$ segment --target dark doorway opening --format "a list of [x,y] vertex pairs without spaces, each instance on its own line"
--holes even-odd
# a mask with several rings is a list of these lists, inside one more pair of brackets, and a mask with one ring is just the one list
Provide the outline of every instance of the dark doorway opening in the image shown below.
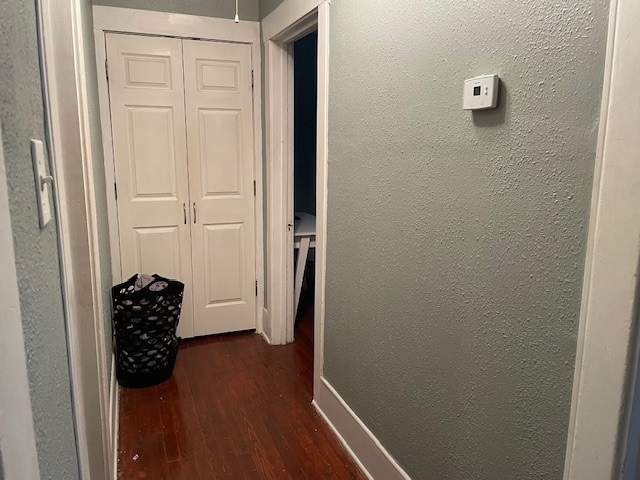
[[[317,30],[294,42],[293,54],[294,58],[294,210],[297,222],[305,214],[316,216],[316,177],[317,115],[317,49],[318,39]],[[296,315],[295,339],[313,344],[314,302],[314,267],[315,249],[311,248],[306,259],[297,260],[307,262]]]

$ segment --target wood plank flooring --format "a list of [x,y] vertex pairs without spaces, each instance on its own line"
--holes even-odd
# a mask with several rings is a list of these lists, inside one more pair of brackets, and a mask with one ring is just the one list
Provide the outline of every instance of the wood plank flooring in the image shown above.
[[285,346],[269,346],[262,337],[253,333],[225,335],[187,341],[181,345],[174,374],[170,380],[158,386],[145,389],[120,389],[120,416],[118,478],[126,480],[143,479],[161,480],[258,479],[296,480],[331,479],[366,479],[311,404],[313,360],[312,311],[308,311],[298,322],[295,343]]

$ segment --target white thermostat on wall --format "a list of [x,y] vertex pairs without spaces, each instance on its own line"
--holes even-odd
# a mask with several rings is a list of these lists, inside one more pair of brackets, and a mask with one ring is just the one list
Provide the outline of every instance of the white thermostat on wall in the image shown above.
[[464,81],[463,102],[463,110],[483,110],[496,108],[497,104],[500,77],[494,74],[475,77]]

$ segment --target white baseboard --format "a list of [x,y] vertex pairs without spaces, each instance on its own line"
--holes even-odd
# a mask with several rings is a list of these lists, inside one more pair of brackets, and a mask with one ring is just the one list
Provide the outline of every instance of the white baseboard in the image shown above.
[[313,404],[344,446],[350,455],[368,478],[372,480],[411,480],[408,475],[385,449],[379,441],[324,377],[320,377],[320,386],[315,396]]
[[271,321],[269,311],[263,307],[263,323],[262,321],[263,329],[259,332],[270,346],[272,343],[270,338],[271,334]]
[[271,342],[269,338],[265,333],[266,332],[260,332],[261,336],[262,335],[264,339],[267,343],[267,344],[271,345]]
[[117,479],[118,444],[119,434],[119,389],[116,374],[116,359],[114,354],[112,357],[110,395],[109,403],[110,402],[109,420],[110,432],[110,448],[112,471],[112,476],[113,480]]

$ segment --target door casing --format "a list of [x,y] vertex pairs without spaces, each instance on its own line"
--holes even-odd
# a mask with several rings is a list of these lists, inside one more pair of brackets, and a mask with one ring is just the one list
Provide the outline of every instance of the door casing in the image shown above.
[[267,71],[267,149],[270,195],[268,200],[271,240],[269,251],[270,257],[270,286],[269,313],[272,320],[272,328],[269,333],[270,341],[275,344],[285,344],[294,341],[295,312],[293,289],[294,274],[293,257],[294,231],[292,227],[294,223],[293,199],[294,181],[294,70],[293,48],[295,41],[318,29],[318,18],[317,11],[313,11],[272,39],[266,41],[265,48]]
[[316,169],[316,226],[314,324],[314,399],[319,392],[323,373],[326,263],[326,238],[328,146],[328,70],[329,48],[329,0],[286,0],[262,21],[262,26],[266,68],[265,105],[267,166],[269,194],[267,209],[269,217],[268,239],[269,265],[268,280],[270,288],[268,310],[265,314],[269,320],[265,322],[265,332],[272,344],[284,344],[293,340],[293,330],[295,317],[293,293],[293,236],[287,226],[293,223],[293,76],[292,43],[314,30],[318,30],[317,71],[317,134]]
[[116,436],[109,423],[118,404],[110,401],[109,393],[106,336],[108,319],[104,315],[101,260],[98,250],[97,211],[93,173],[89,95],[87,88],[91,76],[86,70],[86,57],[82,7],[79,0],[38,0],[36,4],[38,20],[38,35],[47,141],[53,182],[55,216],[58,233],[62,296],[64,310],[78,463],[82,478],[100,478],[113,476],[116,453]]
[[640,251],[640,139],[637,128],[640,117],[640,92],[638,88],[640,44],[640,32],[636,20],[640,14],[640,4],[633,0],[611,0],[609,14],[609,26],[605,59],[604,78],[595,164],[578,336],[571,408],[569,420],[564,475],[564,480],[619,480],[624,465],[630,414],[638,349],[638,303],[640,295],[639,265]]

